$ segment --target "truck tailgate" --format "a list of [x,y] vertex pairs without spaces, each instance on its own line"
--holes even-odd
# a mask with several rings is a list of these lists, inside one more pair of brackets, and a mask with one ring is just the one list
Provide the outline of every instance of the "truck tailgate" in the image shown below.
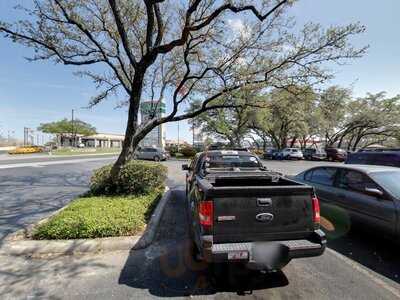
[[234,242],[280,240],[299,239],[308,237],[314,230],[312,201],[313,193],[312,187],[306,186],[279,186],[267,187],[243,187],[215,188],[213,192],[214,210],[214,221],[213,234],[215,243],[223,243]]

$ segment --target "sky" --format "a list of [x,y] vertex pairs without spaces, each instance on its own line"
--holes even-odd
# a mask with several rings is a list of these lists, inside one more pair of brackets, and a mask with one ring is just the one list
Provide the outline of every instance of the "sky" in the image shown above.
[[[77,70],[73,67],[57,65],[51,62],[27,62],[24,57],[31,56],[32,50],[20,46],[0,37],[0,135],[6,136],[8,132],[18,138],[23,138],[23,127],[37,128],[41,123],[48,122],[70,117],[73,108],[76,117],[95,126],[99,132],[110,133],[124,133],[127,113],[126,108],[116,109],[116,102],[111,100],[103,103],[92,109],[85,109],[91,96],[95,93],[94,85],[88,79],[76,77],[72,72]],[[389,97],[400,94],[400,41],[398,33],[400,26],[400,19],[398,15],[400,4],[400,0],[384,0],[380,1],[366,0],[299,0],[291,10],[299,25],[311,21],[326,26],[347,24],[351,22],[359,22],[367,27],[366,32],[351,40],[355,46],[370,46],[368,52],[363,58],[353,61],[348,65],[340,67],[336,72],[335,77],[330,83],[352,88],[355,97],[363,97],[367,92],[374,93],[386,91]],[[19,16],[11,9],[16,1],[10,0],[0,0],[0,20],[13,21]],[[180,121],[180,138],[191,142],[191,134],[187,121]],[[166,125],[166,139],[177,139],[178,126],[175,122]],[[30,3],[30,0],[20,0],[25,3]]]

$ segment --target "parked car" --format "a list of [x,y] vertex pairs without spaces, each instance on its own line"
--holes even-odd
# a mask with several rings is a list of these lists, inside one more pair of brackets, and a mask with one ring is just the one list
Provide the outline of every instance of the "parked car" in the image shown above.
[[347,153],[345,150],[337,148],[326,148],[325,150],[327,157],[328,160],[335,161],[343,162],[345,161],[347,157]]
[[307,148],[302,151],[303,153],[304,159],[309,160],[325,160],[327,157],[327,155],[325,151],[321,149],[309,148]]
[[301,150],[297,148],[286,148],[277,154],[277,159],[295,159],[299,160],[303,159],[303,154]]
[[301,173],[294,177],[296,181],[311,185],[315,188],[316,193],[321,202],[321,212],[323,216],[328,210],[330,203],[343,209],[348,215],[352,225],[361,225],[375,233],[381,233],[386,236],[393,237],[398,240],[400,236],[400,221],[398,217],[400,213],[400,169],[392,167],[383,166],[361,165],[340,165],[336,166],[321,166],[312,168]]
[[347,158],[345,164],[355,164],[376,165],[391,166],[396,167],[400,167],[400,151],[367,151],[361,152],[351,153]]
[[197,154],[189,166],[183,164],[182,169],[188,171],[186,178],[186,187],[188,203],[189,227],[190,236],[193,242],[193,252],[194,258],[211,263],[241,263],[250,269],[267,270],[279,270],[294,258],[317,256],[323,254],[325,248],[326,240],[324,233],[319,229],[319,203],[311,186],[298,183],[266,169],[255,155],[244,151],[209,151]]
[[274,159],[276,155],[279,151],[278,149],[274,148],[267,148],[264,153],[263,156],[264,159],[270,159],[270,160]]
[[148,147],[144,147],[146,148],[141,148],[136,151],[134,157],[135,159],[152,160],[156,161],[167,160],[169,156],[167,152],[160,148]]

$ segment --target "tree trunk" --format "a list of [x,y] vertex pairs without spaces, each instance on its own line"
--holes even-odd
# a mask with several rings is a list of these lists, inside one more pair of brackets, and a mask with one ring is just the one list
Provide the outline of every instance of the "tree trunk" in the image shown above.
[[353,141],[355,137],[355,136],[353,133],[348,141],[347,148],[347,150],[351,150],[351,148]]
[[136,107],[135,103],[130,102],[129,107],[129,111],[127,124],[126,128],[125,137],[120,155],[114,164],[111,171],[111,178],[116,179],[121,169],[127,162],[133,158],[134,151],[135,151],[140,141],[140,140],[134,138],[138,128],[138,109],[134,108]]
[[140,103],[143,85],[144,73],[146,72],[142,72],[136,71],[132,86],[132,93],[129,102],[128,118],[127,123],[125,135],[121,152],[118,158],[114,164],[111,170],[110,176],[113,181],[117,179],[120,172],[122,168],[128,161],[132,159],[135,151],[138,145],[141,140],[147,133],[143,133],[137,134],[137,132],[139,125],[138,119]]
[[290,145],[290,148],[293,148],[297,140],[297,137],[293,137]]
[[357,137],[353,145],[352,150],[355,151],[356,151],[358,145],[361,141],[363,137],[363,135],[361,134],[358,136]]

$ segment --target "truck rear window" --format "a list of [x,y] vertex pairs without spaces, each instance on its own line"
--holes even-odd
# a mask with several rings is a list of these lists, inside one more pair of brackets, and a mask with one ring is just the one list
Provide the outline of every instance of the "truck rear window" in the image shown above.
[[232,167],[241,168],[258,168],[263,167],[257,157],[253,156],[245,155],[247,156],[241,155],[220,155],[218,156],[208,156],[204,158],[203,164],[203,168],[234,168]]

